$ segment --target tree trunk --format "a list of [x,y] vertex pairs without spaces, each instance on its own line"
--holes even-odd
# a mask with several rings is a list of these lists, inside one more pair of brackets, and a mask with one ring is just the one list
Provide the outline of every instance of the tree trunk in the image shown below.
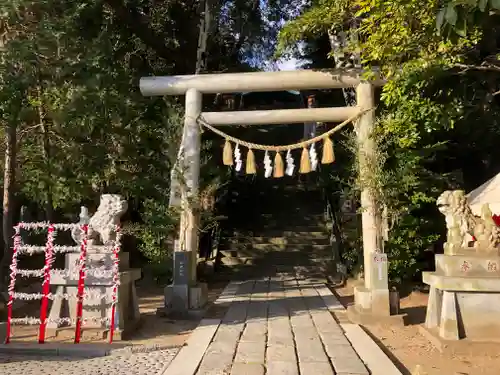
[[52,192],[51,185],[52,175],[50,155],[50,145],[48,132],[46,123],[43,120],[41,124],[43,135],[43,153],[46,169],[45,193],[46,195],[45,209],[46,221],[53,223],[54,221],[54,214]]
[[5,279],[8,273],[6,271],[8,267],[12,253],[12,246],[11,248],[13,232],[12,226],[13,222],[13,202],[15,185],[16,167],[16,159],[17,143],[16,126],[11,124],[6,127],[5,138],[6,147],[5,152],[4,182],[3,207],[3,236],[4,250],[2,258],[0,262],[0,292],[4,292],[6,289]]
[[46,198],[45,205],[45,217],[48,222],[53,223],[54,221],[53,199],[52,194],[52,172],[50,142],[49,136],[48,125],[45,120],[45,116],[43,106],[41,91],[40,87],[37,87],[37,91],[38,97],[39,102],[37,108],[39,124],[41,128],[42,132],[42,147],[44,162],[46,170],[45,182],[44,185]]

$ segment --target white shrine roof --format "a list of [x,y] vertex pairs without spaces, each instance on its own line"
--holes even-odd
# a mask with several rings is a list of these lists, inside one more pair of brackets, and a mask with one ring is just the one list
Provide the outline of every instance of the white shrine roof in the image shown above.
[[481,185],[467,194],[468,201],[471,208],[474,214],[480,216],[482,204],[488,203],[493,214],[500,215],[500,173],[492,178]]

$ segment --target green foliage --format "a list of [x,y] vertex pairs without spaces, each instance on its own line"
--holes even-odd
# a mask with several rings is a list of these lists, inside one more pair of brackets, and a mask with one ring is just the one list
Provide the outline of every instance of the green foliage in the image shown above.
[[294,50],[297,41],[308,37],[320,35],[331,29],[343,24],[349,15],[351,0],[316,0],[311,3],[311,6],[306,9],[301,16],[287,23],[279,33],[278,44],[275,52],[276,56],[281,57]]
[[[344,30],[348,35],[356,32],[358,42],[347,45],[347,52],[361,51],[362,62],[367,67],[377,66],[389,82],[383,87],[378,115],[379,121],[375,136],[380,152],[370,161],[372,174],[368,178],[357,175],[356,161],[352,160],[347,173],[337,171],[341,181],[336,183],[347,192],[367,187],[371,189],[380,205],[387,208],[391,226],[386,249],[391,260],[390,271],[392,280],[399,282],[410,279],[421,269],[420,259],[422,254],[441,234],[442,218],[433,205],[438,193],[447,188],[475,186],[490,177],[498,150],[492,143],[499,141],[500,127],[492,112],[497,106],[496,99],[499,68],[496,64],[497,49],[496,42],[498,36],[496,12],[497,2],[483,1],[450,1],[443,3],[436,0],[365,0],[335,1],[316,1],[295,20],[286,25],[280,34],[280,51],[297,50],[297,46],[305,41],[318,40],[327,32]],[[355,30],[347,27],[355,17],[360,26]],[[354,152],[352,141],[343,147],[348,151]],[[464,181],[457,177],[457,169],[464,177]],[[475,6],[481,15],[471,13]],[[355,254],[347,254],[346,258],[355,259]],[[321,18],[310,17],[311,13],[321,15]]]
[[168,204],[168,200],[161,201],[150,199],[146,199],[143,203],[142,225],[134,225],[128,227],[128,231],[133,234],[140,240],[139,247],[140,251],[148,258],[151,263],[156,264],[163,264],[170,258],[173,251],[173,243],[172,239],[175,238],[176,232],[178,225],[178,218],[175,212],[170,212]]
[[[435,233],[434,222],[426,218],[419,217],[419,212],[412,213],[410,212],[403,216],[393,230],[390,238],[385,246],[385,250],[390,260],[389,265],[389,279],[396,284],[401,284],[404,282],[413,281],[414,276],[421,272],[426,265],[420,259],[422,252],[428,249],[439,239],[439,234]],[[426,235],[421,234],[426,233]]]
[[[197,4],[176,0],[163,1],[76,1],[42,0],[36,2],[21,0],[10,0],[0,4],[0,117],[2,136],[8,128],[17,130],[17,158],[15,195],[25,201],[36,203],[45,210],[48,217],[54,209],[69,214],[80,204],[96,203],[100,194],[105,192],[120,193],[133,202],[137,222],[128,229],[138,240],[140,249],[153,264],[161,264],[170,255],[172,235],[177,217],[167,209],[170,190],[170,173],[180,145],[183,109],[176,98],[143,98],[138,89],[139,77],[152,75],[191,74],[195,68],[199,34]],[[254,2],[215,3],[213,28],[209,43],[208,70],[240,70],[249,68],[243,59],[252,60],[258,67],[273,41],[271,33],[275,34],[278,26],[269,26],[266,17],[277,17],[283,11],[275,4],[266,15]],[[218,177],[222,185],[227,176],[208,155],[219,145],[203,142],[202,187]],[[212,220],[211,213],[205,213],[205,223]],[[262,50],[251,46],[264,42]]]

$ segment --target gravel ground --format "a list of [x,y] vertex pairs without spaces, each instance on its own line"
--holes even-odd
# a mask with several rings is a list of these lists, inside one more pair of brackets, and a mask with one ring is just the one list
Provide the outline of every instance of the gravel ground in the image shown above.
[[40,375],[44,374],[51,375],[136,375],[161,375],[167,366],[175,356],[179,349],[175,349],[159,350],[146,353],[126,353],[102,357],[82,359],[81,358],[57,357],[24,356],[0,354],[0,375]]

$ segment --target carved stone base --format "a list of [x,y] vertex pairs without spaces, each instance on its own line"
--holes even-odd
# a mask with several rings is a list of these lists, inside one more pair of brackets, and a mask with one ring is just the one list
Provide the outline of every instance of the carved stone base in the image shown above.
[[446,276],[469,277],[500,277],[500,257],[496,252],[479,254],[475,253],[470,250],[463,250],[454,255],[447,255],[443,254],[435,255],[436,273]]
[[465,338],[477,341],[493,341],[500,337],[500,291],[500,278],[447,276],[434,272],[423,272],[423,282],[431,286],[425,324],[426,328],[436,330],[441,338],[447,340],[459,340]]
[[[118,291],[117,302],[115,316],[115,338],[119,339],[121,333],[126,334],[133,331],[140,321],[140,316],[138,300],[136,293],[135,281],[139,279],[141,275],[141,269],[131,269],[129,270],[120,272],[120,285]],[[72,298],[68,300],[60,298],[56,298],[52,304],[49,316],[50,319],[55,319],[63,317],[69,317],[74,321],[76,318],[76,299]],[[84,302],[82,318],[86,319],[111,317],[111,304],[104,301],[100,302],[86,299]],[[97,322],[93,322],[89,320],[84,326],[87,330],[98,330],[104,338],[106,333],[110,329],[109,324]],[[61,293],[76,294],[77,290],[77,286],[72,281],[65,285],[56,285],[58,294]],[[86,285],[86,288],[98,290],[108,294],[112,293],[113,285]],[[60,330],[68,330],[68,328],[54,323],[48,323],[47,328],[51,334],[58,335]]]
[[379,290],[375,289],[368,289],[363,286],[357,286],[354,290],[355,304],[348,307],[347,311],[349,319],[354,323],[367,325],[380,324],[387,325],[404,325],[405,314],[399,314],[399,300],[397,297],[397,292],[393,292],[386,289]]
[[208,291],[207,284],[203,283],[199,283],[195,286],[183,285],[169,285],[165,287],[165,301],[164,314],[179,314],[186,313],[190,310],[198,310],[204,307],[207,303]]

